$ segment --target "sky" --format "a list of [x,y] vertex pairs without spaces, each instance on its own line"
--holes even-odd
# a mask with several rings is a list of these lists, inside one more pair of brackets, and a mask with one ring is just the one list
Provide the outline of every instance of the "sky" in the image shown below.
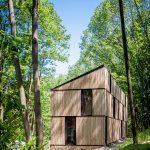
[[54,5],[56,11],[58,15],[62,20],[62,25],[64,25],[67,30],[67,33],[71,35],[71,38],[69,42],[70,48],[68,49],[69,55],[70,53],[69,61],[66,63],[56,62],[56,75],[63,74],[67,74],[68,68],[68,67],[73,65],[79,59],[80,53],[79,43],[81,42],[81,37],[82,33],[87,27],[90,21],[90,19],[94,13],[94,11],[101,1],[102,0],[50,0]]

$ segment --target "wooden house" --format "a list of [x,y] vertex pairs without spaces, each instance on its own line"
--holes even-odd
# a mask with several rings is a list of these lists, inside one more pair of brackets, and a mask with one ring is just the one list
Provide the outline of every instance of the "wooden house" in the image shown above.
[[77,77],[52,89],[51,102],[51,118],[52,116],[51,125],[51,143],[50,145],[51,149],[60,150],[69,150],[92,149],[97,148],[101,146],[109,144],[118,140],[126,137],[127,132],[128,100],[125,94],[117,84],[108,70],[103,66],[101,66]]

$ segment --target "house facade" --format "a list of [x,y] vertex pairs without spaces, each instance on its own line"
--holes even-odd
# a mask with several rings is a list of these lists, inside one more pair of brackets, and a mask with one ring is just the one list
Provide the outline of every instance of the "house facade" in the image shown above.
[[52,89],[51,102],[51,141],[50,145],[51,149],[69,149],[73,150],[87,149],[92,149],[97,148],[101,146],[109,144],[118,140],[126,137],[127,133],[128,100],[125,94],[117,84],[108,70],[103,65],[84,74]]

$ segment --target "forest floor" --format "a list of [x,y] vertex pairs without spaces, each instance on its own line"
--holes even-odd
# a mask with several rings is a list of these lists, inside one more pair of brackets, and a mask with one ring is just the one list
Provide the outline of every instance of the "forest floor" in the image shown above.
[[139,143],[134,145],[132,139],[133,138],[127,138],[124,140],[120,140],[115,143],[111,144],[107,146],[102,147],[95,150],[150,150],[150,129],[148,129],[143,132],[140,132],[138,135],[138,141]]
[[139,141],[139,144],[134,144],[136,145],[132,144],[132,139],[130,138],[128,139],[123,143],[117,146],[114,150],[116,149],[117,150],[150,150],[150,141],[141,141],[143,142]]
[[117,147],[116,150],[150,150],[150,129],[148,129],[146,130],[145,131],[138,134],[138,142],[140,143],[133,145],[132,142],[133,144],[132,139],[132,138],[125,139],[127,140],[121,144],[118,145],[118,149]]

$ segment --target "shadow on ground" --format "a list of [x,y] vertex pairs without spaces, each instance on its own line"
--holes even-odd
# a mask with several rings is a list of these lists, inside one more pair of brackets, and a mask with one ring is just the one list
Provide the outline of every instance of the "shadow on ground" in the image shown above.
[[150,150],[150,144],[137,144],[135,145],[131,144],[126,146],[125,147],[120,149],[121,150]]

